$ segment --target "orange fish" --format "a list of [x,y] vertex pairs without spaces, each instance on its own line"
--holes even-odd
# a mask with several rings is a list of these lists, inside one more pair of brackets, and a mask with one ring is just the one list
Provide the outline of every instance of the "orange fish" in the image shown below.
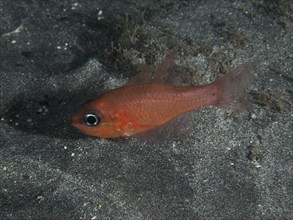
[[235,110],[241,110],[245,108],[247,104],[247,99],[245,91],[252,81],[253,72],[255,68],[255,64],[251,62],[244,63],[215,81],[209,84],[200,86],[176,86],[162,83],[167,76],[170,69],[174,64],[175,57],[175,53],[169,53],[154,73],[154,79],[148,82],[142,82],[147,73],[143,72],[134,77],[129,83],[124,86],[105,93],[96,99],[85,104],[71,117],[71,121],[72,125],[84,133],[88,135],[104,138],[112,138],[124,136],[131,136],[138,137],[151,131],[155,131],[165,125],[172,121],[180,115],[191,110],[206,106],[213,106]]

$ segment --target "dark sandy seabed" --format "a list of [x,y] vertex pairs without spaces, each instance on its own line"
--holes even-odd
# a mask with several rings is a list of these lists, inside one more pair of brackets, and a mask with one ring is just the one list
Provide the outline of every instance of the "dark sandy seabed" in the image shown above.
[[[224,0],[190,1],[126,1],[20,1],[0,0],[0,98],[0,219],[292,219],[292,116],[293,18],[292,1],[281,0],[257,1]],[[168,138],[158,144],[132,138],[121,138],[110,140],[89,137],[81,134],[70,126],[69,117],[78,106],[104,92],[122,85],[145,65],[156,66],[170,49],[178,53],[176,71],[183,84],[198,85],[210,82],[232,68],[247,61],[254,61],[258,64],[254,82],[249,92],[252,103],[250,110],[239,113],[211,107],[199,109],[191,112],[187,138]]]

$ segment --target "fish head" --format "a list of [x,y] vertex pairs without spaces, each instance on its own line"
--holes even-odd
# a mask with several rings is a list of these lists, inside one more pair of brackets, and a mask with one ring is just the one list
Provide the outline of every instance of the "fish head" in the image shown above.
[[107,107],[108,105],[99,100],[95,100],[97,101],[92,101],[83,105],[72,115],[70,120],[72,125],[76,128],[81,132],[87,135],[94,136],[102,138],[107,138],[118,137],[123,135],[121,132],[117,118],[115,114],[111,108]]

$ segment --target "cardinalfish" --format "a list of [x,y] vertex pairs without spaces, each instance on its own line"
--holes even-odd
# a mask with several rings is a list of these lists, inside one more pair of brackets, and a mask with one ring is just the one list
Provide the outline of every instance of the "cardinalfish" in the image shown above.
[[144,134],[153,133],[157,130],[167,125],[184,113],[199,108],[207,106],[212,106],[239,111],[245,109],[248,103],[246,90],[251,83],[255,67],[255,63],[249,62],[243,64],[230,71],[213,82],[205,85],[195,86],[177,86],[168,84],[163,82],[174,65],[175,53],[172,52],[167,55],[165,59],[158,67],[155,71],[152,79],[147,81],[145,76],[149,75],[149,71],[143,71],[131,79],[125,86],[112,90],[85,104],[71,117],[71,124],[85,134],[102,138],[112,138],[124,136],[142,137]]

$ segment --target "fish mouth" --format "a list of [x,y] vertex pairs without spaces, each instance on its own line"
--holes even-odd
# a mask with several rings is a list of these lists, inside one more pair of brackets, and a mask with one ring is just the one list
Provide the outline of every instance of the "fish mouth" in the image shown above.
[[81,123],[81,118],[79,117],[75,114],[73,115],[72,115],[70,119],[70,123],[75,127],[78,128]]

